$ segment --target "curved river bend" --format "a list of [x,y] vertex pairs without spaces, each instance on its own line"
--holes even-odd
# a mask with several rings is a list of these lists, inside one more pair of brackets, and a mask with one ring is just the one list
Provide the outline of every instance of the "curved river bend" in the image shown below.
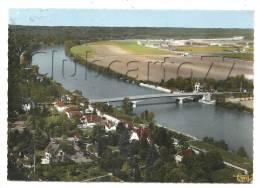
[[[239,146],[243,146],[252,158],[253,152],[253,115],[246,113],[205,104],[197,103],[185,103],[180,105],[173,103],[175,99],[165,98],[167,99],[153,100],[148,99],[140,104],[142,104],[135,109],[135,113],[139,114],[145,110],[151,111],[155,113],[155,118],[158,123],[166,127],[201,138],[208,136],[215,138],[217,140],[224,139],[232,150],[237,150]],[[87,69],[84,65],[76,64],[65,55],[64,48],[55,46],[41,49],[40,51],[48,52],[45,54],[37,54],[33,56],[32,65],[39,65],[39,72],[42,74],[48,73],[48,76],[51,76],[52,63],[51,62],[51,52],[53,48],[57,51],[54,54],[54,67],[53,71],[54,75],[54,80],[62,84],[64,88],[71,91],[80,90],[84,96],[90,99],[116,97],[143,94],[159,93],[160,92],[146,88],[140,87],[134,84],[128,83],[111,76],[98,74],[97,72]],[[63,67],[63,59],[68,59],[66,60]],[[164,104],[150,104],[159,102]]]

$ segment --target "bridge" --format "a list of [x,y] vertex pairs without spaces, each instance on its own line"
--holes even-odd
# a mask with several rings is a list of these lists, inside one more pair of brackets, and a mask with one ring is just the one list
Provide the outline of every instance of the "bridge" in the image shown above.
[[178,102],[179,103],[183,103],[183,100],[186,99],[191,99],[195,97],[202,97],[202,101],[205,101],[210,102],[211,100],[211,96],[214,95],[227,94],[227,93],[231,94],[238,93],[245,93],[243,92],[201,92],[200,89],[200,83],[197,82],[195,85],[194,90],[193,92],[179,92],[165,93],[153,94],[137,95],[131,96],[117,97],[108,98],[94,99],[90,99],[89,102],[92,103],[101,103],[117,102],[122,101],[127,97],[132,103],[134,108],[135,106],[136,108],[136,104],[142,100],[146,99],[163,98],[169,97],[173,97],[177,98]]
[[[123,101],[126,97],[130,99],[128,100],[134,101],[146,99],[159,98],[171,97],[182,98],[195,97],[202,96],[208,94],[207,92],[189,92],[181,93],[177,92],[179,93],[170,93],[152,94],[140,95],[130,96],[118,97],[108,98],[94,99],[90,99],[89,102],[92,103],[96,103],[101,102],[105,103],[106,102],[116,102]],[[218,94],[220,94],[219,92]]]

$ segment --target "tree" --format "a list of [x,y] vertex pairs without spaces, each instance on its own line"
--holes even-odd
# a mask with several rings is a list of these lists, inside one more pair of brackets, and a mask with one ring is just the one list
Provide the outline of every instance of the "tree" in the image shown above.
[[165,181],[172,182],[185,182],[189,180],[189,176],[187,174],[187,169],[185,168],[186,167],[181,165],[169,171],[169,173],[167,173],[167,175],[165,179],[167,180]]
[[238,151],[237,149],[237,154],[240,156],[244,157],[248,157],[247,153],[244,148],[245,147],[239,147]]
[[96,142],[96,149],[99,157],[101,157],[103,154],[107,146],[107,141],[106,137],[102,136],[98,136]]
[[68,154],[72,154],[71,155],[75,153],[75,151],[73,145],[69,143],[65,142],[61,142],[60,145],[60,149],[61,147],[62,151]]
[[128,130],[125,130],[120,136],[119,140],[119,144],[117,145],[119,145],[119,149],[123,156],[127,156],[129,153],[129,138],[130,138]]
[[167,129],[163,128],[164,127],[159,127],[159,128],[155,130],[153,135],[154,137],[155,142],[160,146],[165,146],[166,148],[170,148],[172,144],[171,137],[172,136]]
[[122,110],[123,110],[125,114],[131,115],[133,113],[133,109],[132,104],[129,98],[126,97],[122,102]]
[[157,151],[156,150],[155,146],[153,144],[148,150],[148,155],[147,153],[146,162],[145,160],[147,167],[148,165],[148,167],[153,165],[154,162],[158,159],[159,155]]
[[215,151],[210,151],[206,153],[204,159],[205,164],[210,172],[212,170],[217,170],[223,168],[224,166],[222,157],[219,152]]
[[142,112],[140,116],[141,118],[142,119],[147,122],[153,122],[154,120],[154,113],[152,112],[147,111],[149,110],[144,110],[146,111]]
[[124,176],[128,177],[128,176],[130,172],[130,166],[128,162],[129,161],[125,161],[122,166],[121,168],[121,172],[125,175]]
[[126,128],[124,123],[123,122],[119,122],[117,125],[116,129],[116,133],[122,135],[120,134],[124,133],[124,131],[128,128]]

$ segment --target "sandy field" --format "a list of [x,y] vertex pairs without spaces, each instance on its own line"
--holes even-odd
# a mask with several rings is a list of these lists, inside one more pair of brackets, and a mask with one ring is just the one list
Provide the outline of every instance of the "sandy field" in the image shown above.
[[[159,82],[163,79],[167,80],[172,78],[176,78],[178,75],[184,77],[191,77],[189,76],[204,78],[206,75],[212,63],[214,63],[211,69],[208,74],[208,78],[221,79],[225,79],[228,75],[233,64],[236,63],[232,71],[231,72],[230,76],[234,76],[243,74],[249,77],[253,77],[253,62],[244,61],[227,59],[223,61],[219,58],[205,58],[204,57],[202,61],[200,56],[184,57],[176,56],[172,54],[167,55],[142,55],[134,54],[119,47],[115,45],[105,44],[98,44],[94,45],[88,45],[95,50],[95,57],[89,58],[89,61],[100,60],[95,62],[95,63],[101,66],[108,67],[110,64],[110,68],[115,71],[129,76],[135,78],[139,80],[148,80],[152,81]],[[168,57],[164,63],[160,63],[164,61],[164,57]]]

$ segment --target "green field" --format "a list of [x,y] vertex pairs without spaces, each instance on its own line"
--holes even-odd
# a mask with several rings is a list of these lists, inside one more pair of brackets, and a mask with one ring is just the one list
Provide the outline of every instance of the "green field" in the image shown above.
[[136,42],[128,41],[97,41],[99,42],[94,42],[86,44],[80,45],[75,46],[70,49],[70,52],[75,56],[85,59],[86,50],[87,51],[89,51],[88,56],[89,57],[94,57],[96,54],[95,50],[93,46],[98,45],[112,45],[121,48],[121,49],[129,52],[129,54],[144,55],[159,55],[170,54],[170,52],[166,50],[153,48],[147,47],[140,45],[139,46]]
[[86,55],[86,51],[90,52],[88,53],[88,57],[94,57],[95,55],[96,54],[94,49],[89,46],[85,44],[81,45],[79,45],[75,46],[70,49],[70,53],[74,54],[72,55],[78,57],[85,59]]
[[158,55],[169,54],[171,53],[167,50],[154,48],[148,47],[146,47],[142,45],[138,45],[137,42],[133,41],[120,41],[116,40],[118,41],[101,41],[93,43],[89,43],[92,44],[96,44],[94,45],[102,44],[113,45],[118,47],[122,49],[123,50],[127,51],[132,54],[143,55]]
[[194,141],[189,144],[191,145],[197,147],[201,149],[205,149],[206,151],[210,151],[215,150],[219,152],[225,161],[229,162],[235,165],[239,166],[248,170],[252,170],[253,165],[251,160],[247,158],[239,156],[238,155],[222,149],[207,143],[202,141]]

